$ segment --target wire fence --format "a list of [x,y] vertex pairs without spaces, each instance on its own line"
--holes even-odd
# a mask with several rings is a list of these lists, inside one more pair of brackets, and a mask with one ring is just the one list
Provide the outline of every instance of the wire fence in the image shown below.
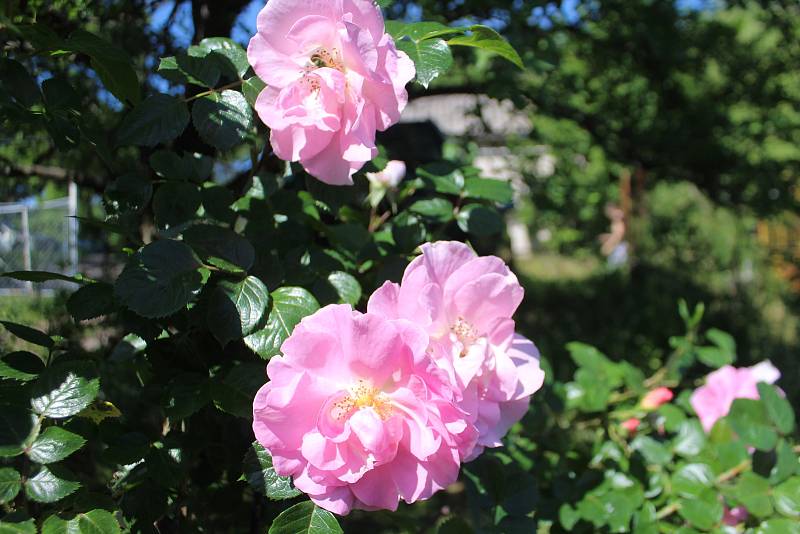
[[[0,203],[0,272],[27,270],[46,271],[72,275],[78,271],[78,232],[76,215],[77,207],[77,192],[73,184],[68,197],[40,202]],[[65,286],[65,282],[53,281],[35,285],[0,276],[0,294],[10,294],[38,290],[51,291]]]

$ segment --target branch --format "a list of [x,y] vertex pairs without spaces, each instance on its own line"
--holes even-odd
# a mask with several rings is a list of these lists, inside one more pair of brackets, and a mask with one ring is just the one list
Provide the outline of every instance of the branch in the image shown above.
[[55,166],[38,164],[18,164],[11,161],[4,157],[0,156],[0,169],[5,175],[12,176],[35,177],[62,182],[73,181],[79,186],[92,188],[99,193],[102,193],[105,187],[105,180],[101,177],[92,177],[75,170]]

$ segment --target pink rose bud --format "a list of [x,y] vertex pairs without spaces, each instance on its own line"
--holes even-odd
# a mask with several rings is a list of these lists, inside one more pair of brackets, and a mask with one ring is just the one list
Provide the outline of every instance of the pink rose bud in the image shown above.
[[406,175],[406,166],[405,162],[396,160],[390,160],[382,171],[366,174],[367,178],[371,181],[382,185],[386,187],[393,188],[397,187]]
[[666,403],[672,400],[673,394],[671,390],[665,387],[659,387],[647,393],[643,398],[640,404],[641,407],[646,410],[653,410]]
[[354,173],[377,155],[375,140],[376,130],[384,130],[398,121],[408,99],[405,85],[415,77],[415,65],[404,52],[397,50],[391,36],[386,33],[380,9],[372,0],[270,0],[257,16],[257,32],[250,41],[247,52],[248,59],[255,72],[267,85],[257,98],[255,107],[260,119],[271,129],[270,141],[276,156],[288,161],[299,161],[307,172],[326,183],[336,185],[351,185]]
[[621,423],[622,428],[626,430],[630,435],[636,432],[641,422],[638,418],[629,418]]
[[485,447],[498,447],[510,427],[522,418],[527,411],[531,395],[543,385],[544,374],[539,364],[539,352],[531,341],[516,333],[512,316],[522,300],[524,292],[516,277],[500,258],[493,256],[479,257],[465,244],[458,242],[437,242],[422,245],[422,255],[413,260],[404,273],[401,284],[387,282],[370,297],[367,311],[391,318],[412,321],[424,329],[431,339],[428,351],[434,362],[446,372],[454,386],[463,393],[459,406],[469,415],[468,419],[479,431],[478,444],[467,460],[477,457]]
[[450,385],[446,373],[437,367],[426,354],[429,339],[425,331],[408,321],[393,321],[377,315],[355,312],[347,305],[330,305],[303,319],[282,346],[282,355],[271,358],[266,368],[270,381],[259,390],[253,404],[253,428],[256,438],[271,454],[275,471],[280,475],[293,477],[294,484],[322,508],[343,515],[355,508],[370,510],[383,509],[396,510],[399,500],[409,503],[425,499],[456,481],[461,461],[472,452],[478,432],[455,402],[462,395]]
[[772,384],[780,378],[780,372],[767,360],[752,367],[744,368],[737,368],[727,365],[709,374],[706,378],[705,385],[695,390],[690,399],[692,406],[699,418],[702,425],[706,432],[710,431],[718,419],[727,415],[735,398],[759,399],[757,384],[761,382]]

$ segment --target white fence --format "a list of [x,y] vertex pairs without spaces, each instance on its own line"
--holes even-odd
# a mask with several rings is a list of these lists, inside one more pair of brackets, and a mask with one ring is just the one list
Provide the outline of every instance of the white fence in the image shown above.
[[[77,273],[78,261],[78,250],[77,189],[74,184],[70,184],[68,197],[40,202],[0,203],[0,272],[27,270],[48,271],[71,275]],[[0,294],[6,294],[39,290],[52,290],[63,286],[63,283],[55,281],[35,285],[6,278],[0,276]]]

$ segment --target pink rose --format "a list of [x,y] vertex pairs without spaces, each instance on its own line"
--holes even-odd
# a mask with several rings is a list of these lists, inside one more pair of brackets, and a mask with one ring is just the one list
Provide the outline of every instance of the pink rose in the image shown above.
[[718,419],[727,415],[734,400],[738,398],[758,399],[757,383],[764,382],[771,384],[780,379],[780,372],[767,360],[752,367],[744,368],[737,368],[727,365],[711,373],[707,376],[705,385],[694,391],[691,397],[691,404],[706,432],[710,431]]
[[628,434],[634,434],[637,430],[640,425],[641,421],[637,418],[629,418],[621,423],[621,427],[626,430]]
[[465,244],[457,242],[439,242],[422,246],[423,253],[407,267],[400,285],[387,282],[372,295],[368,304],[368,311],[388,317],[414,321],[426,330],[431,340],[428,351],[436,363],[447,372],[453,385],[464,393],[459,405],[468,413],[479,432],[478,445],[468,459],[478,456],[484,448],[500,446],[502,437],[527,411],[530,396],[542,386],[544,374],[539,365],[539,353],[532,342],[514,332],[515,324],[511,317],[522,300],[524,291],[513,274],[501,259],[493,256],[479,257]]
[[741,506],[737,506],[729,509],[726,505],[724,508],[724,512],[722,520],[723,524],[730,526],[736,526],[746,521],[749,515],[747,509]]
[[392,321],[373,314],[362,314],[345,305],[331,305],[302,320],[282,346],[282,356],[272,358],[266,368],[270,381],[259,390],[255,399],[253,428],[257,439],[271,454],[276,473],[294,478],[294,484],[320,506],[337,514],[346,514],[352,509],[396,509],[400,498],[409,503],[428,498],[457,479],[460,462],[473,448],[478,433],[454,402],[456,395],[446,376],[427,356],[428,337],[423,330],[406,321]]
[[652,390],[645,395],[641,401],[640,406],[646,410],[653,410],[666,403],[672,400],[673,396],[672,391],[665,387],[659,387],[653,390]]
[[385,187],[396,188],[406,175],[406,165],[404,161],[392,160],[387,163],[385,168],[381,171],[373,173],[367,173],[366,175],[369,180]]
[[415,66],[406,54],[396,49],[393,40],[385,31],[380,9],[371,0],[270,0],[257,17],[257,33],[250,41],[247,54],[254,71],[268,85],[258,97],[255,107],[260,118],[271,130],[270,140],[275,153],[284,160],[300,161],[306,171],[326,183],[336,185],[352,185],[352,175],[378,153],[375,144],[375,130],[384,130],[398,121],[407,101],[405,86],[415,75]]

